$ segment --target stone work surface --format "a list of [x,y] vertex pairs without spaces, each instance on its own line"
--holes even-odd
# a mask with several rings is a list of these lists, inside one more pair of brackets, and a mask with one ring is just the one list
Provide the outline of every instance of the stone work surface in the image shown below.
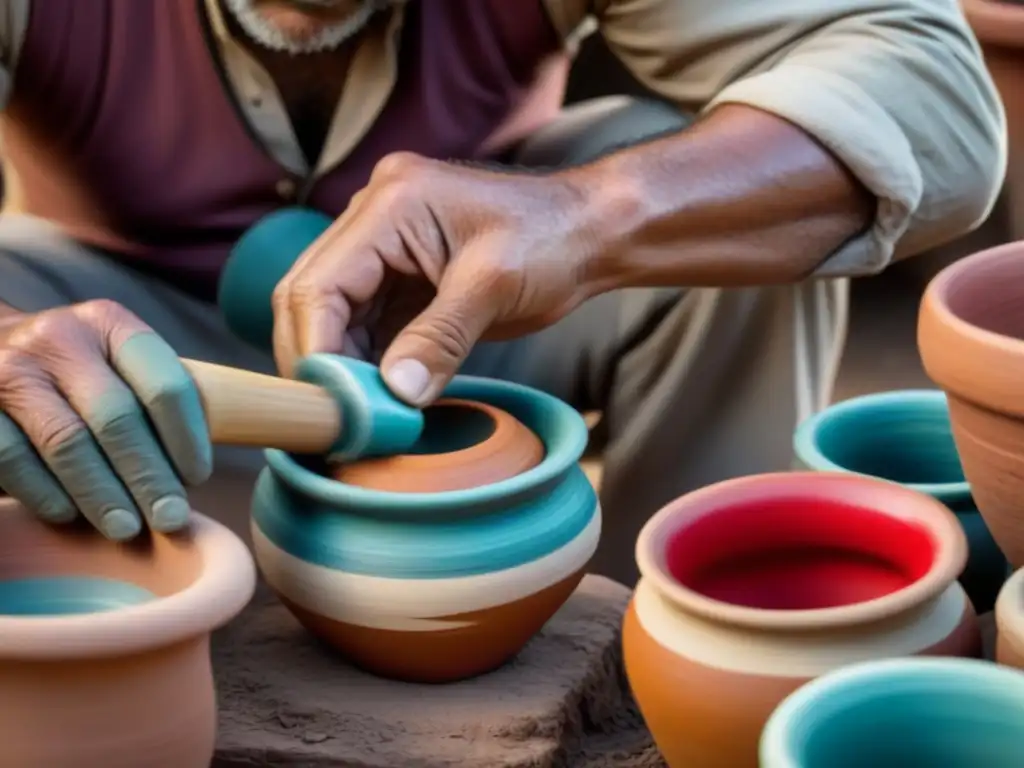
[[629,595],[627,588],[601,577],[587,576],[576,593],[517,658],[501,669],[471,681],[441,686],[409,685],[382,680],[353,669],[308,636],[263,587],[242,616],[213,638],[213,657],[220,699],[221,721],[217,755],[212,768],[272,767],[337,768],[664,768],[628,692],[621,664],[619,627]]

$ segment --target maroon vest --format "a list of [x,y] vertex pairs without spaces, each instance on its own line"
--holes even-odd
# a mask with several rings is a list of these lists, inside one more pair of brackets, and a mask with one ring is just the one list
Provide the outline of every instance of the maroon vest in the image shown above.
[[[52,220],[81,241],[104,248],[131,263],[208,296],[232,244],[254,221],[283,204],[276,186],[289,175],[260,145],[245,123],[213,53],[215,44],[200,0],[33,0],[30,21],[18,63],[11,100],[4,116],[5,152],[19,175],[24,212]],[[382,156],[402,149],[435,158],[470,158],[515,106],[533,80],[538,63],[562,46],[539,0],[411,0],[401,35],[398,83],[373,129],[344,161],[317,181],[305,203],[334,217],[342,211]]]

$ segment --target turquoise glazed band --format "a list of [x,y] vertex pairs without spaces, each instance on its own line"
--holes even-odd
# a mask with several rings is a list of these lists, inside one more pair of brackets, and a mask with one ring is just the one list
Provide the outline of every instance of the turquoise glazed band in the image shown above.
[[332,223],[331,218],[316,210],[298,207],[291,207],[276,211],[260,219],[242,235],[235,245],[222,271],[218,288],[218,303],[228,326],[238,337],[258,348],[268,350],[272,347],[273,323],[271,297],[276,286],[302,254]]
[[530,563],[562,548],[594,524],[599,512],[595,492],[577,463],[587,444],[588,432],[582,417],[572,408],[551,396],[512,383],[460,376],[445,390],[445,396],[481,401],[511,413],[539,436],[546,449],[545,458],[533,469],[503,481],[473,489],[439,493],[389,493],[349,486],[326,478],[279,450],[266,451],[268,465],[259,478],[253,500],[253,524],[274,547],[301,561],[352,574],[404,579],[441,579],[487,573]]
[[332,395],[340,407],[342,422],[339,439],[331,449],[328,458],[332,461],[351,461],[358,458],[394,455],[404,453],[415,444],[423,430],[424,418],[420,410],[405,404],[393,396],[384,381],[377,366],[352,358],[328,354],[317,354],[304,359],[296,366],[296,379],[325,388]]

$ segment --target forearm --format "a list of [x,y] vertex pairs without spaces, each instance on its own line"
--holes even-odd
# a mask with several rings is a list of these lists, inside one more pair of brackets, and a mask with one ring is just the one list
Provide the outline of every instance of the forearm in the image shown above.
[[863,232],[872,222],[877,201],[840,161],[803,130],[773,115],[744,106],[723,105],[685,132],[619,152],[591,166],[572,171],[574,184],[586,197],[586,228],[594,233],[595,248],[588,280],[598,292],[612,288],[660,285],[717,286],[764,285],[799,281],[849,239]]

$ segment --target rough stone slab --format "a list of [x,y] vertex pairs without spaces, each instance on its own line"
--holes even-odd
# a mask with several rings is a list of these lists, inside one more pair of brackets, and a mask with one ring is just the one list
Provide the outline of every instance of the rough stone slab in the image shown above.
[[624,587],[602,577],[588,576],[567,603],[515,660],[496,672],[473,680],[442,686],[409,685],[382,680],[353,669],[311,638],[263,587],[245,613],[213,639],[213,656],[220,700],[221,722],[215,768],[262,766],[320,768],[659,768],[663,766],[628,692],[621,664],[619,625],[630,592]]

